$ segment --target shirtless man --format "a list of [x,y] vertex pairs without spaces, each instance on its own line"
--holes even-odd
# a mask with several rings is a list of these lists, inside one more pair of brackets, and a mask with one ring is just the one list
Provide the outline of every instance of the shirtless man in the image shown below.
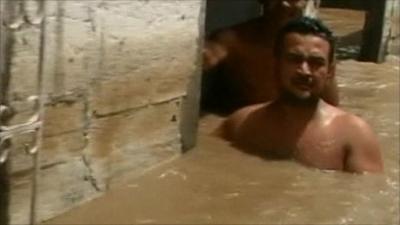
[[[264,12],[262,16],[241,24],[221,30],[213,34],[206,40],[204,52],[204,63],[203,67],[205,72],[203,79],[202,102],[203,108],[225,108],[229,112],[238,108],[246,105],[268,101],[274,99],[278,96],[278,88],[273,76],[273,47],[276,35],[279,29],[291,19],[301,16],[306,9],[313,8],[317,10],[311,3],[318,3],[320,0],[258,0],[263,4]],[[338,96],[336,83],[333,79],[324,90],[322,97],[326,102],[334,105],[338,105]]]
[[226,120],[219,129],[220,134],[234,145],[245,151],[270,158],[294,159],[306,165],[326,170],[342,170],[350,172],[380,172],[384,170],[377,138],[367,123],[358,117],[326,103],[320,96],[326,83],[333,75],[333,62],[334,41],[330,32],[319,20],[303,17],[287,24],[278,35],[275,51],[275,73],[281,89],[280,96],[272,102],[248,106],[237,111]]

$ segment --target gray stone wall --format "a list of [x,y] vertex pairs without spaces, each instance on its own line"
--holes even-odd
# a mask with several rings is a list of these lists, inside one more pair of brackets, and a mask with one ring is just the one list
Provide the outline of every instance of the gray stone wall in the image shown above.
[[388,23],[390,23],[390,28],[389,33],[390,31],[390,37],[388,45],[388,52],[389,54],[400,55],[400,2],[398,1],[394,1],[388,0],[389,8],[391,9],[389,12],[388,18]]
[[[66,1],[47,1],[47,33],[44,74],[44,87],[46,99],[42,148],[40,155],[39,191],[37,212],[39,220],[47,219],[102,194],[114,182],[124,175],[138,176],[148,169],[181,154],[183,122],[191,122],[192,130],[197,111],[188,113],[184,110],[196,110],[198,90],[196,82],[200,73],[199,66],[199,49],[204,16],[204,1],[198,0],[185,1],[177,0],[139,0],[81,1],[70,0]],[[17,113],[10,123],[17,124],[25,121],[34,113],[32,104],[27,102],[26,98],[37,93],[36,85],[40,28],[35,25],[24,24],[13,30],[14,42],[10,73],[9,98]],[[33,136],[14,137],[11,161],[12,174],[11,219],[12,224],[26,224],[29,216],[30,185],[32,161],[23,151],[24,144],[32,142]],[[27,14],[35,12],[35,2],[31,1],[26,4]],[[183,114],[192,115],[182,121]]]

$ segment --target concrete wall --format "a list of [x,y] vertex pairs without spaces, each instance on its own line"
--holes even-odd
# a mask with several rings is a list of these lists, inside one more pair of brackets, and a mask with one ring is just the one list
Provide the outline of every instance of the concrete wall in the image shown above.
[[389,36],[388,51],[389,54],[400,55],[400,2],[398,1],[391,1],[389,0],[387,4],[389,4],[389,8],[391,9],[389,12],[388,19],[387,19],[390,24],[389,32],[390,32]]
[[[47,1],[47,35],[45,60],[44,89],[47,97],[44,121],[44,135],[40,164],[38,206],[38,216],[40,220],[49,218],[102,194],[114,182],[125,175],[138,176],[144,171],[180,154],[182,149],[182,141],[190,139],[185,148],[193,144],[196,125],[195,120],[197,113],[199,66],[199,49],[203,26],[204,1],[198,0],[185,1],[177,0],[141,0],[79,1],[70,0],[66,1]],[[12,106],[18,111],[11,124],[21,123],[34,113],[32,104],[25,101],[26,97],[37,94],[36,86],[40,27],[24,23],[12,31],[15,42],[12,52],[9,91]],[[23,224],[28,222],[31,168],[31,158],[23,153],[24,143],[30,142],[33,136],[27,135],[13,139],[11,218],[12,224]],[[26,7],[27,18],[35,20],[36,1],[28,1]]]

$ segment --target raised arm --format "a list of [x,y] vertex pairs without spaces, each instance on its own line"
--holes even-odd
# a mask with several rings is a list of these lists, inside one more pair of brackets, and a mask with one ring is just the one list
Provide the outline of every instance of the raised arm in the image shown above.
[[203,54],[203,70],[208,70],[213,68],[219,64],[228,57],[230,47],[235,45],[236,41],[236,33],[234,29],[227,28],[216,32],[209,36],[206,40],[204,45]]
[[343,127],[346,131],[347,136],[348,140],[347,153],[345,160],[345,170],[351,172],[355,172],[359,173],[366,172],[383,172],[383,164],[379,144],[376,136],[368,124],[359,118],[354,116],[353,115],[348,124],[349,127]]
[[214,40],[206,40],[204,47],[203,54],[203,70],[208,70],[216,66],[224,60],[227,55],[227,51],[226,47],[222,44]]

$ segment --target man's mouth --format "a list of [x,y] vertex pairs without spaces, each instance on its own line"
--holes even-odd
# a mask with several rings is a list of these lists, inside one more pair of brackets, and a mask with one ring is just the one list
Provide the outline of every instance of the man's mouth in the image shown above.
[[313,86],[314,80],[311,76],[299,76],[293,79],[293,83],[298,87],[302,89],[308,90],[309,89]]

